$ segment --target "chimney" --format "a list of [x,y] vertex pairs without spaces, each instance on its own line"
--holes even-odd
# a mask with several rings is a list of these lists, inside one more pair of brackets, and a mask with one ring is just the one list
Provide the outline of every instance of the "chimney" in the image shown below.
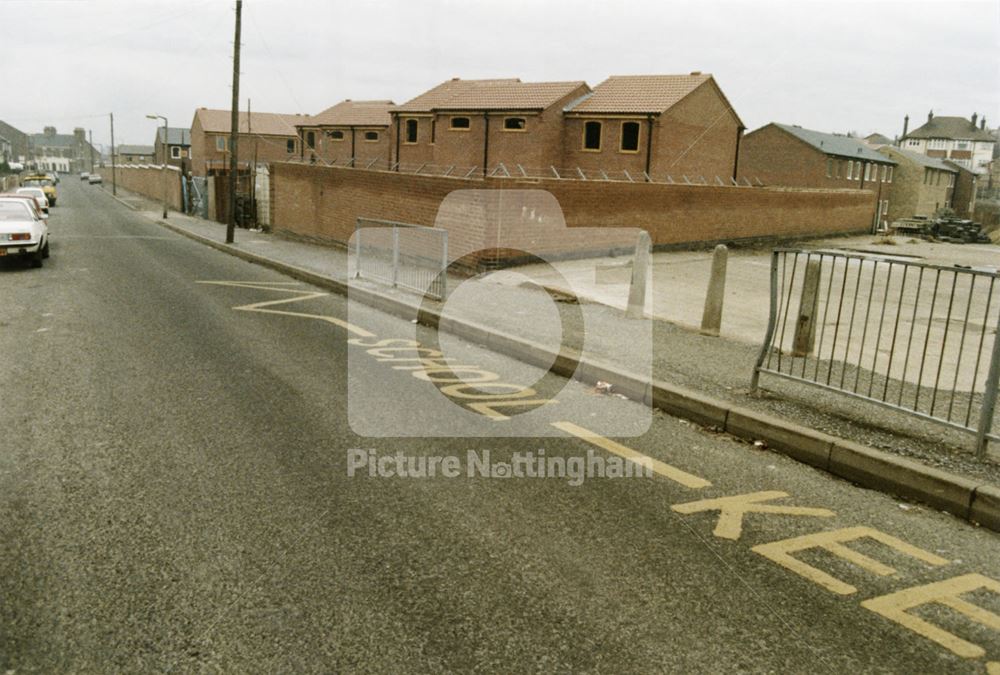
[[980,122],[980,128],[981,130],[985,130],[986,126],[986,120],[985,115],[984,115]]
[[978,114],[974,112],[971,117],[971,123],[973,128],[975,128],[977,123],[978,118]]
[[900,138],[904,138],[907,136],[908,128],[909,118],[908,114],[904,116],[904,123],[902,137]]
[[933,110],[930,110],[928,114],[928,118],[927,119],[929,123],[933,118]]
[[48,137],[52,137],[56,135],[56,128],[51,126],[46,126],[43,131],[44,135]]

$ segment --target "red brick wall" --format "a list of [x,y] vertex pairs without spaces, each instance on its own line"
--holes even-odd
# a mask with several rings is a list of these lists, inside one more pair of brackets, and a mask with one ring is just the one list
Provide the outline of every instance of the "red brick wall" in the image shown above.
[[[300,237],[341,244],[350,240],[357,216],[434,226],[442,202],[451,191],[467,189],[512,189],[548,191],[558,202],[569,227],[647,229],[656,245],[815,235],[868,231],[873,215],[873,197],[871,191],[664,185],[644,183],[493,179],[473,180],[282,163],[272,165],[272,225],[275,230]],[[461,218],[445,224],[457,245],[463,238]],[[597,248],[608,241],[590,241]],[[616,236],[609,231],[608,242]]]
[[[352,128],[348,126],[321,127],[302,127],[300,140],[305,148],[305,161],[309,161],[311,155],[315,154],[318,159],[339,164],[347,164],[352,158]],[[378,166],[387,168],[390,156],[391,140],[388,127],[374,127],[357,127],[353,128],[354,144],[354,154],[356,165],[364,167],[373,160],[378,160]],[[315,133],[315,148],[311,150],[308,145],[306,135],[310,132]],[[379,140],[369,141],[365,139],[365,132],[376,132]],[[337,130],[343,134],[343,140],[337,140],[327,133]]]
[[[181,172],[173,167],[166,170],[167,176],[165,180],[161,168],[147,168],[135,166],[119,166],[115,169],[117,177],[117,184],[125,189],[159,201],[163,200],[163,191],[164,179],[167,183],[168,206],[175,210],[181,210],[182,204]],[[106,166],[102,171],[102,176],[104,187],[110,187],[112,180],[112,171],[110,166]]]
[[[258,162],[277,162],[299,157],[300,151],[298,136],[268,136],[256,134],[246,134],[240,133],[238,139],[238,158],[241,166],[247,162],[252,162],[256,156]],[[201,126],[199,118],[196,114],[191,129],[191,161],[192,173],[197,176],[206,176],[208,163],[215,169],[222,167],[228,170],[229,152],[217,150],[216,138],[221,136],[226,139],[227,147],[229,134],[206,133]],[[294,152],[288,153],[287,143],[290,139],[294,144]]]

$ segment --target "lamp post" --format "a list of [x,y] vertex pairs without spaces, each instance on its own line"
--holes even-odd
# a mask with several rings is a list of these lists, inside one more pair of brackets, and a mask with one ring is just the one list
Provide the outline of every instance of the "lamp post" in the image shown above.
[[[163,210],[162,217],[167,220],[168,214],[168,193],[167,172],[166,151],[164,148],[164,154],[161,172],[163,176]],[[151,114],[145,115],[149,119],[163,119],[163,145],[166,149],[168,142],[168,124],[167,117],[161,115]]]

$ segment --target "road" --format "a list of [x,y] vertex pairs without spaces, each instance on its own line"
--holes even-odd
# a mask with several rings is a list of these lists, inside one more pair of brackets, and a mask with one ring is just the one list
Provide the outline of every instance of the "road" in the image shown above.
[[[466,398],[442,396],[432,382],[439,370],[400,369],[399,352],[379,352],[379,340],[438,341],[429,332],[194,243],[131,212],[102,190],[66,177],[52,219],[52,256],[41,271],[5,263],[0,268],[0,374],[4,430],[0,467],[0,672],[441,672],[949,672],[1000,672],[1000,537],[938,512],[851,485],[762,449],[572,383],[548,381],[537,387],[539,399],[559,401],[504,420],[471,413]],[[654,459],[652,476],[625,478],[508,477],[516,455],[552,459],[633,457]],[[537,370],[471,345],[441,337],[442,351],[511,382],[534,383]],[[436,477],[400,477],[398,458],[454,457],[462,464],[452,477],[441,459]],[[598,431],[608,425],[622,432],[614,442]],[[488,452],[497,470],[474,466]]]

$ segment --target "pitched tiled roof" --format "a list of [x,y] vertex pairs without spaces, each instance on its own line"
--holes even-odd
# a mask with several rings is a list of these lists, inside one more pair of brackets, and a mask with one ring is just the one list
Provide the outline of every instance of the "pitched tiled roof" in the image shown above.
[[567,112],[600,114],[629,113],[655,114],[666,111],[697,88],[713,78],[710,74],[693,73],[684,75],[644,75],[612,76],[596,86],[591,94],[567,107]]
[[[167,131],[168,145],[177,145],[190,146],[190,132],[188,129],[173,127],[169,127]],[[156,141],[162,143],[163,139],[163,127],[157,127]]]
[[393,112],[429,112],[437,110],[543,110],[582,86],[587,86],[584,81],[564,82],[522,82],[518,79],[464,80],[456,78],[443,83],[407,102],[395,108]]
[[876,132],[871,134],[863,139],[870,145],[887,145],[892,144],[893,140],[884,135]]
[[146,145],[135,145],[124,144],[116,146],[116,153],[120,155],[147,155],[152,156],[154,153],[154,147]]
[[[251,111],[249,122],[249,132],[262,135],[287,136],[297,136],[295,125],[308,117],[304,115],[269,113]],[[229,110],[220,110],[200,108],[196,112],[196,118],[200,121],[203,131],[211,133],[229,133],[231,114]],[[248,133],[248,114],[242,110],[239,114],[239,133]]]
[[855,138],[805,129],[798,126],[777,123],[773,123],[773,125],[826,154],[852,159],[863,159],[885,163],[891,163],[892,159],[888,159],[860,140]]
[[389,100],[353,101],[348,99],[329,108],[298,123],[297,126],[388,126],[391,122],[390,110],[395,104]]
[[935,116],[924,125],[908,133],[905,138],[927,139],[936,138],[983,141],[997,141],[994,137],[987,131],[976,126],[968,119],[960,117]]
[[956,169],[945,164],[942,160],[919,153],[892,146],[884,146],[878,151],[891,157],[894,154],[928,168],[957,173]]

